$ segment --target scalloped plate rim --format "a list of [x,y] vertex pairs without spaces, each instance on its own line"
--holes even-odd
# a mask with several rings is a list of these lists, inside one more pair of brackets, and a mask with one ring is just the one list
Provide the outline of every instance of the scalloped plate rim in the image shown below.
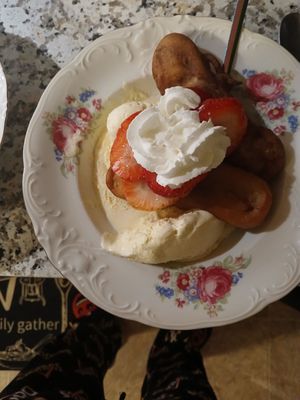
[[[134,31],[150,21],[159,24],[164,24],[164,21],[176,21],[180,23],[191,19],[195,21],[204,21],[223,25],[228,30],[231,25],[230,21],[207,17],[178,16],[172,17],[158,17],[139,22],[138,24],[122,28],[118,30],[110,32],[99,38],[87,46],[72,60],[59,71],[51,81],[45,90],[33,115],[28,128],[25,139],[23,156],[24,162],[23,188],[25,204],[28,212],[34,223],[35,231],[40,242],[43,242],[43,237],[39,234],[38,229],[41,225],[35,219],[30,209],[30,200],[25,186],[28,175],[30,171],[28,164],[30,157],[28,150],[33,133],[33,129],[34,125],[38,119],[47,99],[48,94],[55,88],[56,83],[65,72],[74,68],[79,68],[80,62],[86,54],[101,45],[102,42],[107,39],[114,39],[114,36],[128,30]],[[182,324],[178,323],[164,323],[148,320],[138,313],[133,313],[126,315],[116,307],[101,304],[101,307],[116,315],[141,322],[150,325],[165,328],[171,328],[192,329],[207,326],[218,326],[236,322],[255,314],[269,304],[279,299],[285,295],[298,284],[299,279],[294,281],[287,287],[279,293],[264,297],[251,309],[231,318],[220,318],[217,320],[212,319],[209,324],[204,324],[200,321]],[[300,72],[299,65],[293,56],[275,42],[259,34],[250,32],[244,28],[243,33],[260,41],[264,41],[270,45],[275,46],[276,50],[280,49],[286,58],[287,56],[290,60]],[[69,279],[78,287],[85,290],[84,286],[84,282],[78,281],[74,282],[74,277],[72,271],[65,270],[64,275]],[[55,264],[55,259],[51,254],[51,250],[42,243],[48,256],[57,270],[61,272],[62,268]]]

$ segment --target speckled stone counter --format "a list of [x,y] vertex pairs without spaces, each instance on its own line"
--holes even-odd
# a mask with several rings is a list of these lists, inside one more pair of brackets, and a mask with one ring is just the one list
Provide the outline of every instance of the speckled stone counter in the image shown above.
[[[30,220],[25,209],[22,194],[22,149],[26,130],[32,114],[43,91],[56,72],[76,55],[84,47],[90,42],[109,31],[133,24],[154,16],[170,16],[178,14],[185,14],[216,17],[224,19],[232,19],[236,1],[206,0],[157,1],[153,0],[100,1],[78,0],[2,0],[0,16],[0,59],[7,77],[8,89],[8,112],[4,138],[0,152],[0,275],[11,275],[54,276],[60,275],[49,262],[45,253],[35,238]],[[277,40],[281,18],[287,13],[300,10],[299,2],[286,0],[253,0],[249,2],[245,24],[246,28]]]

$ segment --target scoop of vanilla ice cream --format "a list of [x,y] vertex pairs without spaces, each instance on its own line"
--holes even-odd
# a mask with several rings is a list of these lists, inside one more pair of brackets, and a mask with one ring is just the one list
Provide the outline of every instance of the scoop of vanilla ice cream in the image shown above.
[[147,99],[143,101],[132,101],[124,103],[118,106],[112,110],[109,114],[107,118],[107,131],[113,141],[122,122],[128,117],[134,113],[141,111],[151,106],[157,102],[156,96],[152,97]]
[[107,122],[107,131],[111,137],[113,139],[114,139],[121,124],[125,119],[134,113],[142,110],[146,108],[145,103],[132,101],[133,102],[129,102],[122,104],[111,111],[112,112],[108,115]]
[[117,131],[123,120],[134,112],[139,111],[145,108],[145,103],[137,103],[129,102],[115,108],[108,117],[107,124],[107,133],[98,150],[97,167],[97,182],[98,190],[104,211],[115,232],[105,232],[102,236],[102,247],[115,254],[133,259],[140,262],[153,264],[164,263],[171,261],[188,261],[202,258],[207,255],[231,232],[232,228],[206,211],[196,210],[184,213],[179,210],[176,217],[163,217],[160,212],[141,211],[133,208],[124,200],[113,195],[106,185],[106,172],[109,166],[109,154],[112,143]]
[[175,218],[159,218],[157,213],[150,213],[141,217],[132,228],[125,230],[114,235],[108,233],[104,234],[102,241],[102,246],[109,251],[122,256],[146,263],[156,264],[172,261],[186,261],[195,260],[203,257],[210,253],[231,230],[229,226],[214,217],[208,212],[200,210],[196,210],[181,215]]

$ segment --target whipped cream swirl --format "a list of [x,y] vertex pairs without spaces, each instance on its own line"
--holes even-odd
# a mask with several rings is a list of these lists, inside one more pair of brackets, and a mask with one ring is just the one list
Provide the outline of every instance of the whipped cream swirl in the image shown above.
[[148,170],[157,174],[157,181],[160,185],[175,188],[179,187],[185,182],[218,166],[223,160],[226,154],[226,149],[230,144],[230,140],[226,133],[226,128],[219,126],[214,126],[211,121],[200,121],[198,111],[194,110],[199,104],[201,99],[194,91],[181,87],[173,87],[166,90],[164,95],[160,99],[157,106],[150,107],[141,112],[130,124],[127,133],[127,138],[137,162]]

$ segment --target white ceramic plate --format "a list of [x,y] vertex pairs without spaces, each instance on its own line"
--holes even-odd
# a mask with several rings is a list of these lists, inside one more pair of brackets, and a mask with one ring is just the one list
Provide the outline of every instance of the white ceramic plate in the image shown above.
[[6,80],[1,64],[0,65],[0,145],[2,140],[5,122],[7,107],[7,87]]
[[[231,25],[230,22],[211,18],[176,16],[177,17],[151,19],[134,26],[114,31],[100,38],[85,49],[67,66],[58,73],[46,89],[30,122],[24,146],[24,173],[23,186],[26,205],[33,222],[36,235],[55,267],[79,289],[91,301],[113,314],[158,327],[187,329],[228,324],[252,315],[289,292],[300,280],[299,254],[300,248],[300,222],[299,159],[296,155],[300,150],[300,68],[295,59],[276,43],[262,36],[246,31],[242,34],[237,61],[235,67],[246,79],[248,86],[260,99],[258,107],[267,124],[278,134],[288,130],[283,136],[287,154],[287,165],[283,176],[277,186],[272,214],[262,230],[233,235],[216,253],[203,262],[174,268],[141,264],[106,253],[99,246],[101,234],[109,226],[101,209],[93,208],[91,148],[86,144],[95,133],[89,127],[101,111],[101,106],[125,84],[130,83],[150,93],[156,90],[150,74],[153,50],[161,37],[170,32],[183,32],[192,38],[200,47],[209,50],[223,60]],[[71,149],[66,150],[64,135],[82,140],[80,156]],[[76,164],[80,158],[80,168]]]

